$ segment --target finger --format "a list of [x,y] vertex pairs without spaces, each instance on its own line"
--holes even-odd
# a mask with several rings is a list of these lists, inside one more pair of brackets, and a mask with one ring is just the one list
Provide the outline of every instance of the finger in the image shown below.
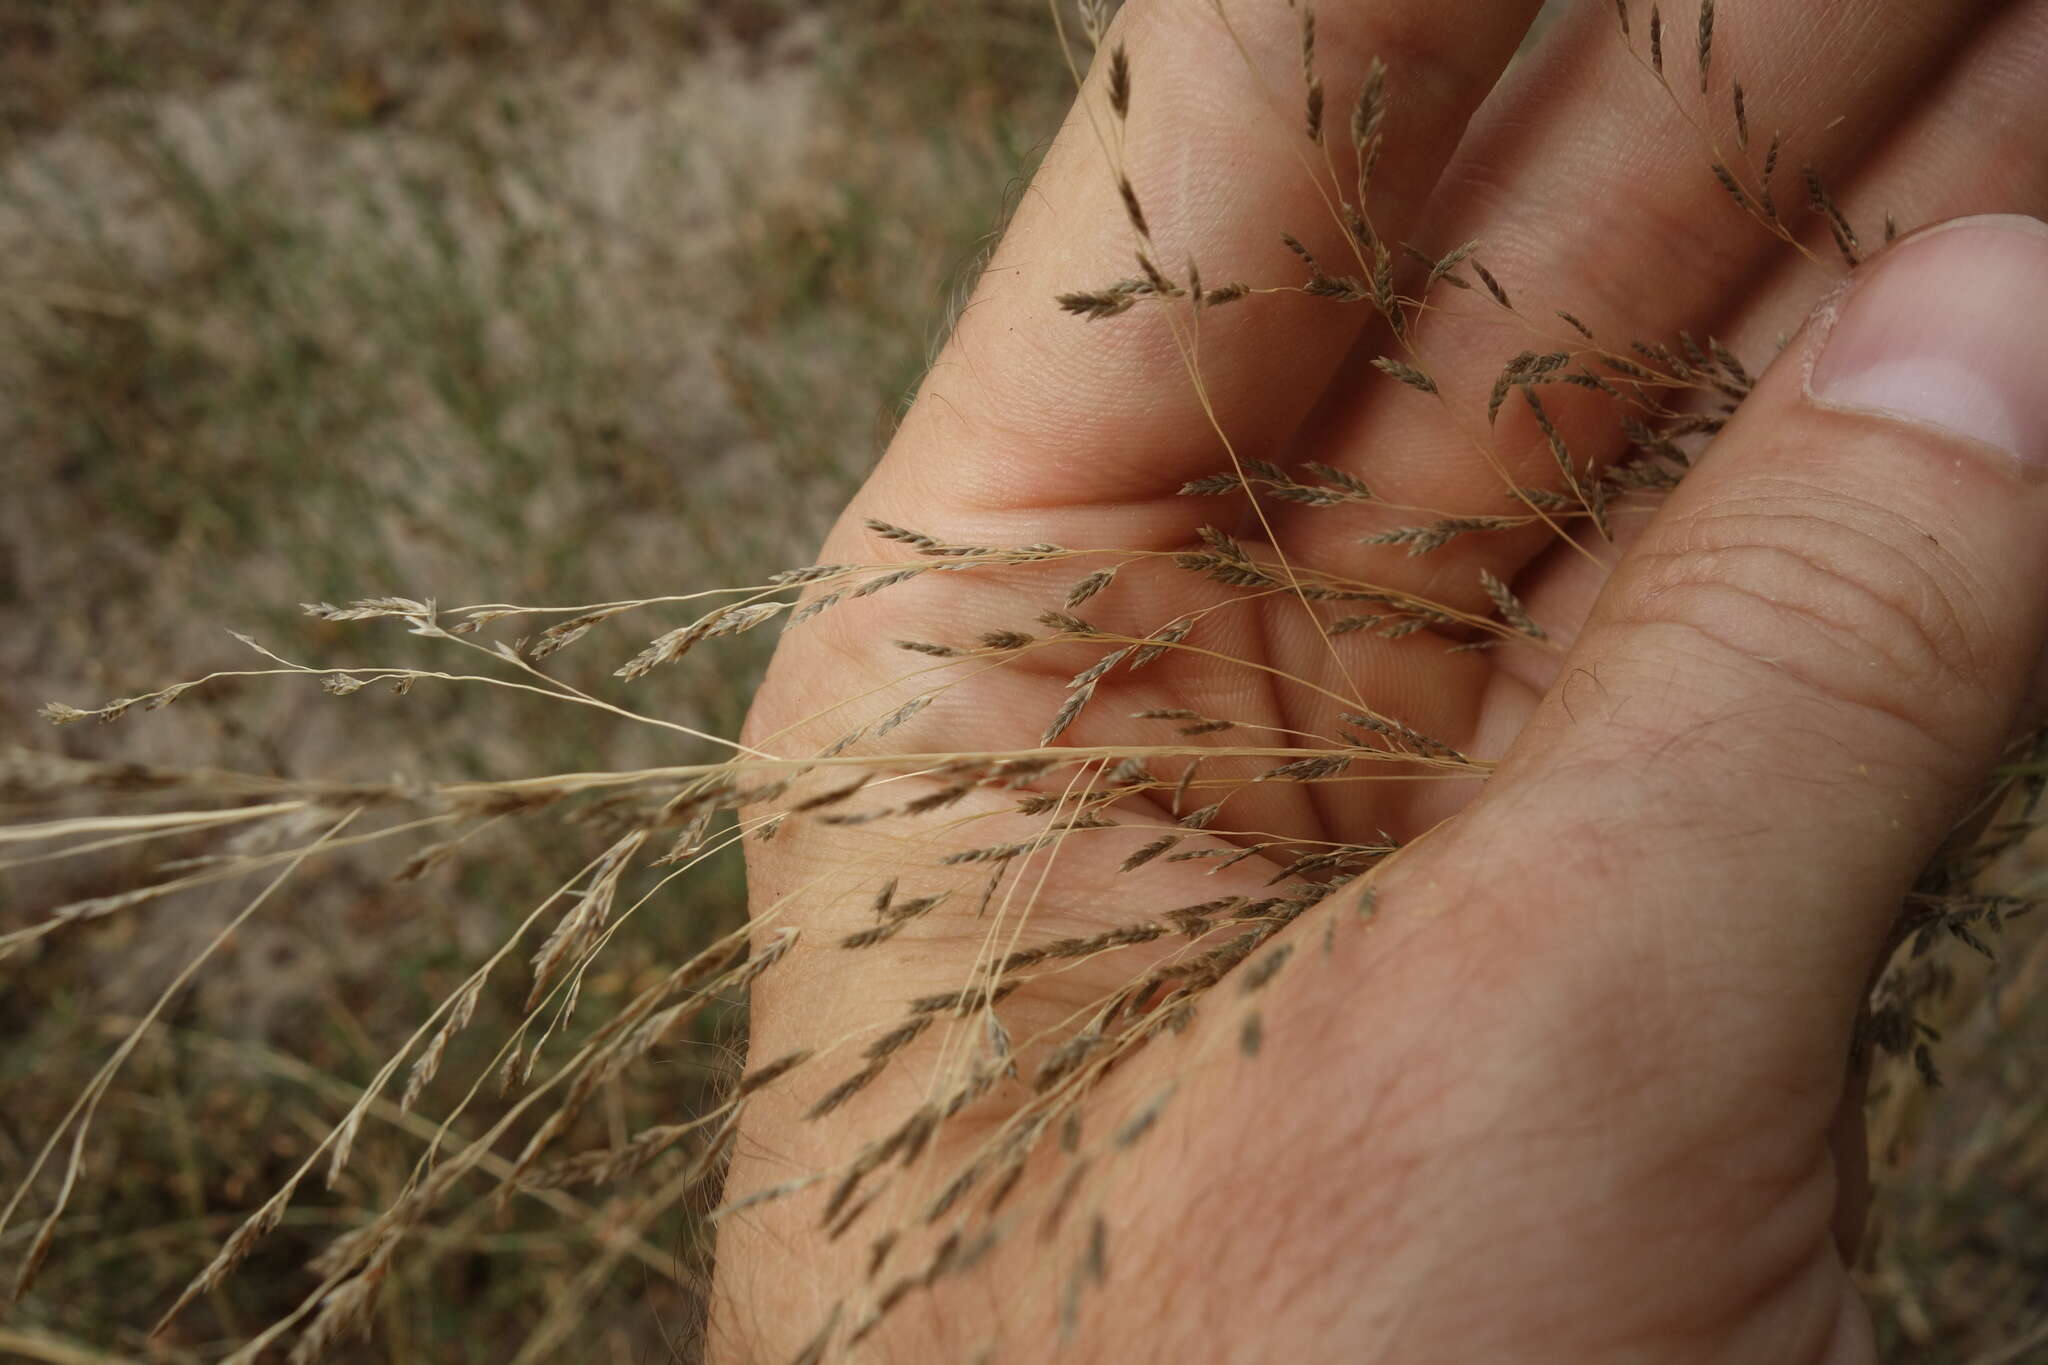
[[[2030,152],[2048,139],[2048,104],[2034,97],[2040,71],[2048,59],[2048,4],[2033,3],[2014,8],[1987,27],[1921,113],[1890,137],[1865,174],[1836,192],[1845,216],[1870,249],[1882,241],[1887,220],[1915,226],[2000,210],[2048,217],[2048,162]],[[1555,638],[1569,645],[1604,582],[1607,568],[1641,528],[1641,516],[1618,516],[1615,547],[1596,547],[1597,557],[1548,550],[1514,585],[1527,607]],[[1798,328],[1812,305],[1811,273],[1798,262],[1785,261],[1723,335],[1739,355],[1771,356]],[[1492,704],[1520,709],[1497,721],[1503,733],[1513,734],[1554,680],[1562,656],[1515,650],[1498,657],[1502,672],[1527,686],[1502,688]]]
[[1472,815],[1474,825],[1549,829],[1560,847],[1598,846],[1574,903],[1640,902],[1638,915],[1597,928],[1616,950],[1648,956],[1632,979],[1684,983],[1688,1001],[1742,1013],[1721,1023],[1754,1045],[1749,1074],[1793,1094],[1838,1091],[1849,1022],[1902,894],[1957,818],[2010,731],[2048,636],[2048,399],[2038,383],[2048,348],[2036,321],[2048,303],[2048,229],[2031,219],[1967,219],[1905,242],[1871,265],[1780,359],[1712,452],[1651,523],[1604,590],[1556,683]]
[[[2038,152],[2048,137],[2048,103],[2040,95],[2042,71],[2048,68],[2048,2],[2028,0],[2005,8],[1955,61],[1919,111],[1884,138],[1861,173],[1834,186],[1833,193],[1866,254],[1880,249],[1893,224],[1911,228],[1977,214],[2048,212],[2048,162]],[[1782,260],[1723,335],[1740,353],[1768,356],[1799,326],[1811,304],[1811,275]]]
[[[1748,7],[1718,25],[1710,51],[1706,93],[1699,93],[1695,26],[1667,24],[1662,37],[1667,95],[1649,70],[1643,5],[1628,40],[1617,34],[1612,11],[1582,6],[1488,104],[1449,170],[1424,232],[1439,247],[1473,239],[1514,305],[1510,313],[1480,291],[1436,291],[1445,306],[1417,328],[1415,356],[1439,385],[1435,402],[1372,381],[1366,352],[1354,353],[1304,438],[1323,445],[1390,502],[1433,509],[1450,518],[1522,512],[1505,485],[1560,485],[1551,443],[1518,400],[1491,425],[1464,416],[1485,411],[1501,367],[1520,350],[1569,351],[1587,360],[1603,349],[1640,361],[1630,341],[1672,341],[1680,328],[1711,332],[1785,247],[1733,202],[1709,166],[1725,160],[1756,201],[1773,128],[1789,135],[1771,183],[1776,214],[1822,255],[1823,269],[1802,267],[1808,298],[1839,267],[1825,229],[1805,208],[1799,168],[1811,163],[1843,176],[1949,64],[1991,6],[1871,0],[1857,5]],[[1478,567],[1508,580],[1552,539],[1548,526],[1470,536],[1446,554],[1411,559],[1398,547],[1361,551],[1355,527],[1298,511],[1281,528],[1298,554],[1400,589],[1449,592],[1454,605],[1484,604]],[[1574,460],[1602,464],[1625,448],[1610,402],[1596,394],[1551,384],[1542,399]],[[1748,150],[1738,147],[1731,94],[1736,80],[1744,85]],[[1567,308],[1599,335],[1594,346],[1554,314]],[[1427,518],[1389,511],[1372,530]],[[2037,102],[2023,99],[2007,110],[2020,115]]]
[[[1666,133],[1608,131],[1555,175],[1517,177],[1497,130],[1530,122],[1525,93],[1598,78],[1609,99],[1631,76],[1631,49],[1582,15],[1586,27],[1511,77],[1498,104],[1482,114],[1449,179],[1508,185],[1530,199],[1532,213],[1485,227],[1510,248],[1489,258],[1513,284],[1517,310],[1542,322],[1552,302],[1576,307],[1618,347],[1614,307],[1597,305],[1607,280],[1619,280],[1652,338],[1688,326],[1721,336],[1758,370],[1797,327],[1828,275],[1747,218],[1708,172],[1700,133],[1674,117]],[[1869,251],[1881,244],[1887,212],[1908,225],[1997,208],[2048,210],[2048,175],[2039,158],[2014,153],[2048,135],[2048,106],[2032,96],[2042,52],[2048,49],[2048,4],[2004,6],[1951,53],[1930,33],[1872,28],[1856,36],[1891,35],[1873,82],[1850,91],[1840,127],[1818,129],[1821,139],[1849,136],[1903,69],[1940,68],[1922,96],[1894,91],[1896,128],[1865,156],[1861,175],[1839,181],[1836,195]],[[1555,644],[1568,645],[1619,555],[1640,533],[1653,507],[1643,498],[1621,498],[1606,511],[1610,541],[1586,533],[1561,546],[1548,526],[1467,536],[1422,556],[1349,544],[1358,522],[1308,510],[1280,526],[1293,553],[1463,610],[1489,611],[1481,570],[1509,583]],[[1531,442],[1531,415],[1504,407],[1498,443],[1485,451],[1416,394],[1398,393],[1375,409],[1365,397],[1349,404],[1370,424],[1359,469],[1387,500],[1434,507],[1447,516],[1516,512],[1486,454],[1504,460],[1509,480],[1555,486],[1558,477],[1548,441]],[[1717,38],[1713,101],[1726,100],[1729,81],[1744,78],[1754,157],[1772,125],[1791,128],[1799,156],[1815,155],[1813,129],[1840,94],[1839,60],[1867,55],[1797,28],[1807,11],[1745,12]],[[1443,687],[1405,719],[1473,753],[1499,754],[1514,738],[1556,676],[1564,654],[1555,649],[1513,648],[1492,652],[1486,674],[1459,676],[1472,690]],[[1590,348],[1559,319],[1549,322],[1559,339],[1546,342],[1486,300],[1451,294],[1465,318],[1431,317],[1421,329],[1447,349],[1453,390],[1465,346]],[[1551,384],[1542,393],[1574,460],[1603,464],[1623,452],[1612,403]],[[1418,788],[1400,826],[1423,829],[1453,813],[1472,795],[1467,783]],[[1725,232],[1730,265],[1720,268],[1700,245]],[[1489,356],[1462,382],[1492,386],[1498,362]],[[1617,164],[1647,186],[1641,196],[1603,169]],[[1779,170],[1781,198],[1803,197],[1795,174]],[[1779,41],[1772,61],[1760,60],[1757,26]],[[1552,278],[1583,279],[1567,293],[1524,283]],[[1679,71],[1684,45],[1667,38],[1667,73]],[[1830,144],[1821,164],[1852,164],[1857,156]],[[1969,29],[1968,11],[1948,8],[1941,21]],[[1591,108],[1568,112],[1572,122],[1592,126],[1599,116]],[[1605,53],[1618,69],[1601,73],[1582,65]],[[1687,305],[1683,291],[1703,283],[1710,298]],[[1563,232],[1576,223],[1595,256]],[[1384,514],[1379,527],[1427,518]],[[1476,410],[1491,396],[1472,393],[1459,401]],[[1376,642],[1353,636],[1349,649],[1375,649]],[[1643,275],[1661,267],[1672,284]]]
[[[1210,470],[1222,457],[1211,419],[1247,437],[1252,454],[1291,433],[1355,336],[1359,315],[1296,294],[1256,296],[1232,305],[1227,324],[1203,330],[1198,394],[1182,355],[1191,318],[1184,303],[1155,301],[1092,328],[1056,307],[1055,296],[1139,275],[1138,253],[1183,287],[1192,262],[1206,286],[1292,280],[1298,264],[1281,240],[1290,231],[1321,258],[1342,264],[1357,250],[1331,200],[1355,179],[1347,122],[1372,58],[1388,64],[1383,156],[1373,178],[1371,215],[1386,235],[1406,234],[1469,117],[1509,59],[1538,5],[1535,0],[1387,0],[1326,5],[1315,14],[1315,67],[1325,84],[1330,163],[1306,135],[1301,7],[1194,0],[1129,4],[1104,48],[1127,50],[1130,94],[1126,119],[1109,107],[1107,59],[1101,58],[869,492],[873,505],[899,498],[929,515],[935,501],[993,520],[1006,512],[1165,500],[1194,470]],[[1200,513],[1168,500],[1154,524],[1188,535]],[[1127,180],[1147,230],[1137,229],[1119,183]]]

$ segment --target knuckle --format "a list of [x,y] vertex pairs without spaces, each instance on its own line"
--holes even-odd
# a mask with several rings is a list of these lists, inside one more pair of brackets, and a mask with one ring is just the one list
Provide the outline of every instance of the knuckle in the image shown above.
[[1622,613],[1636,623],[1685,628],[1721,653],[1792,679],[1819,699],[1891,717],[1941,743],[1952,744],[1971,712],[1996,696],[1998,675],[1986,652],[1991,636],[1969,575],[1933,538],[1895,513],[1873,503],[1809,493],[1804,499],[1771,498],[1698,511],[1679,526],[1671,547],[1635,561]]

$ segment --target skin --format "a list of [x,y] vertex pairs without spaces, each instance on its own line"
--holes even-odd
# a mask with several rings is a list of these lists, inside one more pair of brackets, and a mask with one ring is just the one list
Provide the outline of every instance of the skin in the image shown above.
[[[1853,0],[1747,4],[1716,35],[1712,94],[1696,99],[1689,20],[1666,39],[1674,106],[1602,4],[1578,6],[1501,79],[1535,6],[1515,0],[1364,0],[1321,7],[1317,58],[1340,126],[1371,54],[1386,59],[1393,102],[1370,207],[1382,235],[1442,250],[1468,239],[1538,327],[1566,306],[1607,339],[1713,333],[1758,364],[1791,339],[1704,465],[1660,508],[1618,513],[1615,542],[1561,548],[1544,528],[1464,537],[1424,557],[1360,544],[1356,515],[1178,497],[1182,483],[1228,466],[1210,411],[1242,457],[1337,464],[1390,501],[1465,515],[1502,512],[1502,478],[1556,481],[1547,444],[1517,404],[1489,436],[1472,416],[1529,331],[1470,293],[1426,317],[1416,339],[1442,403],[1373,374],[1391,341],[1363,308],[1261,294],[1203,322],[1198,397],[1163,309],[1084,326],[1051,300],[1129,274],[1133,239],[1099,140],[1079,108],[1055,143],[964,317],[886,455],[821,552],[823,562],[915,560],[863,527],[877,517],[962,543],[1184,550],[1204,523],[1232,525],[1249,546],[1485,614],[1481,568],[1508,582],[1561,647],[1450,653],[1441,637],[1326,639],[1285,594],[1204,614],[1191,651],[1107,680],[1062,745],[1148,746],[1169,732],[1130,713],[1168,707],[1327,734],[1337,693],[1499,763],[1491,780],[1260,784],[1231,799],[1230,824],[1295,839],[1409,844],[1373,876],[1377,916],[1290,926],[1296,961],[1261,1001],[1264,1049],[1240,1055],[1241,1008],[1205,1008],[1183,1038],[1133,1056],[1097,1093],[1103,1130],[1173,1087],[1146,1144],[1084,1201],[1111,1231],[1108,1286],[1082,1301],[1076,1359],[1867,1363],[1876,1355],[1845,1266],[1864,1216],[1858,1088],[1845,1071],[1853,1020],[1903,890],[1955,823],[2021,717],[2045,638],[2048,492],[2026,467],[1954,434],[1814,401],[1807,384],[1833,314],[1801,324],[1844,274],[1822,234],[1806,260],[1733,209],[1702,163],[1739,75],[1754,127],[1787,130],[1787,165],[1819,164],[1855,223],[2048,210],[2048,109],[2034,86],[2048,56],[2048,4]],[[1122,154],[1165,267],[1196,260],[1206,282],[1298,280],[1278,233],[1291,230],[1322,260],[1357,269],[1300,156],[1298,22],[1283,6],[1132,0],[1117,23],[1135,86]],[[965,679],[869,753],[1029,749],[1099,645],[1046,648],[995,672],[920,673],[888,642],[1027,628],[1083,570],[931,575],[832,610],[785,638],[744,739],[769,753],[805,754],[947,677]],[[966,847],[1036,830],[1006,814],[1017,793],[977,792],[952,811],[989,816],[949,836],[795,823],[749,853],[756,914],[803,930],[795,950],[754,987],[755,1061],[827,1039],[879,1034],[911,998],[971,981],[990,926],[964,894],[882,949],[842,952],[882,876]],[[789,1360],[866,1273],[866,1237],[821,1246],[815,1189],[722,1225],[713,1354],[726,1361]],[[992,1339],[1026,1359],[1049,1350],[1080,1221],[1049,1245],[1020,1233],[974,1271],[907,1298],[863,1348],[876,1360],[961,1360]],[[942,1039],[931,1034],[829,1119],[800,1116],[848,1065],[761,1093],[745,1114],[730,1195],[840,1163],[924,1099]],[[1023,942],[1094,933],[1168,907],[1267,890],[1272,862],[1159,864],[1117,881],[1134,837],[1069,842],[1036,885]],[[1003,1021],[1040,1056],[1095,1001],[1159,956],[1153,944],[1088,960],[1005,1000]],[[1234,598],[1154,559],[1135,560],[1083,615],[1137,634]],[[1593,394],[1550,389],[1545,403],[1581,459],[1619,455],[1611,414]],[[936,1142],[932,1170],[960,1161],[1028,1089],[1008,1086]],[[1021,1200],[1048,1197],[1064,1167],[1030,1166]],[[1141,797],[1114,816],[1153,827],[1170,817]],[[1205,775],[1252,775],[1268,764],[1218,759]],[[1104,116],[1100,61],[1082,98]]]

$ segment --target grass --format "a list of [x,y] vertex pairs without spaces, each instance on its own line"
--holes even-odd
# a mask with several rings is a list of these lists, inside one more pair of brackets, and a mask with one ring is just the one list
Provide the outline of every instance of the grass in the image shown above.
[[[644,913],[623,912],[661,884],[644,864],[626,875],[607,924],[574,933],[538,1012],[518,971],[469,975],[553,887],[601,883],[564,877],[619,843],[643,863],[672,838],[678,802],[723,805],[717,747],[576,706],[418,679],[405,703],[234,678],[116,730],[44,730],[32,713],[49,696],[132,696],[204,669],[266,667],[217,628],[247,628],[313,678],[406,682],[410,671],[485,666],[396,628],[461,619],[401,604],[379,621],[303,620],[292,603],[431,591],[445,602],[627,603],[649,592],[756,582],[803,562],[901,415],[1003,205],[1015,194],[1065,100],[1056,44],[1037,4],[982,0],[967,14],[890,5],[608,8],[526,23],[469,5],[365,6],[350,23],[263,6],[0,9],[30,78],[8,84],[0,241],[27,245],[0,279],[0,436],[23,455],[1,526],[23,553],[6,569],[0,738],[34,750],[0,775],[12,817],[300,802],[291,816],[18,869],[0,895],[0,933],[34,925],[45,910],[149,881],[174,857],[251,857],[432,820],[413,847],[462,831],[465,841],[419,881],[394,884],[378,844],[332,857],[265,914],[222,934],[246,899],[194,895],[32,940],[8,965],[0,1028],[0,1167],[24,1169],[90,1073],[130,1037],[141,1041],[102,1101],[42,1284],[0,1328],[0,1355],[212,1360],[287,1312],[319,1282],[306,1263],[423,1186],[444,1202],[397,1259],[359,1241],[353,1266],[377,1268],[372,1337],[336,1353],[363,1359],[636,1358],[693,1351],[710,1208],[724,1098],[745,1045],[744,964],[719,954],[744,912],[736,854],[726,845]],[[2040,1106],[2041,952],[2026,938],[2002,1000],[1958,1013],[1940,1061],[1959,1097],[1929,1114],[1906,1066],[1882,1102],[1879,1138],[1896,1151],[1867,1277],[1891,1360],[1976,1365],[2034,1329],[2048,1216]],[[1085,664],[1187,639],[1094,628],[1100,561],[994,546],[938,556],[977,573],[1043,574],[1067,603],[1020,642],[924,641],[991,660],[1059,648]],[[636,684],[670,726],[733,735],[769,637],[751,629]],[[251,1211],[288,1182],[300,1191],[273,1233],[149,1344],[151,1322]],[[1045,779],[1052,842],[1087,826],[1089,776],[964,754],[958,794]],[[1323,753],[1192,713],[1157,715],[1164,750],[1199,740],[1282,767]],[[373,1079],[395,1051],[433,1036],[474,980],[473,1003],[413,1110]],[[1185,980],[1257,989],[1285,967],[1256,916]],[[1050,1133],[1100,1069],[1087,1036],[1041,1062]],[[1300,587],[1224,539],[1179,568],[1236,590]],[[556,1188],[585,1166],[614,1167],[641,1136],[701,1117],[634,1181]],[[580,691],[610,694],[617,633],[549,658],[547,674]],[[1168,301],[1178,284],[1076,280],[1075,311],[1111,314]],[[1031,942],[990,966],[997,980],[1132,944],[1133,940]],[[1342,482],[1232,461],[1230,486],[1347,502]],[[881,583],[944,542],[885,530],[909,558],[824,579],[809,597]],[[329,1189],[299,1174],[360,1102],[355,1154]],[[1306,288],[1393,315],[1410,306],[1310,260]],[[1355,752],[1463,770],[1424,736],[1386,728]],[[1531,504],[1512,519],[1596,515],[1607,486],[1563,457],[1576,504]],[[843,1104],[947,1009],[868,1043]],[[1447,623],[1432,604],[1404,599],[1356,617],[1366,631]],[[526,1092],[486,1082],[561,1017]],[[1532,626],[1503,586],[1489,612],[1452,622],[1511,637]],[[216,956],[149,1032],[134,1029],[195,952]],[[518,787],[531,774],[646,773],[598,790]],[[710,946],[713,992],[690,998],[663,982]],[[935,908],[882,893],[879,944]],[[1478,298],[1501,287],[1462,258],[1440,268]],[[1096,696],[1089,678],[1038,747],[1048,749]],[[1494,528],[1397,526],[1414,546]],[[818,819],[883,805],[866,794],[792,813]],[[487,626],[469,641],[533,633],[546,616]],[[10,1262],[37,1236],[33,1217],[0,1235]],[[855,717],[877,732],[925,692]],[[1389,380],[1429,392],[1427,372],[1393,359]],[[1189,850],[1173,827],[1139,866]],[[1201,911],[1190,933],[1228,923],[1240,906]],[[1503,393],[1548,377],[1534,356]],[[608,1021],[661,1018],[653,1038]],[[353,667],[369,629],[379,669]]]
[[[318,13],[164,4],[108,8],[24,7],[0,15],[23,79],[9,82],[0,222],[26,248],[0,277],[0,416],[11,451],[7,576],[0,742],[54,750],[33,713],[43,694],[137,690],[200,661],[240,662],[221,625],[254,630],[316,660],[348,644],[341,626],[305,631],[293,603],[383,587],[599,600],[683,575],[743,581],[802,558],[866,467],[925,361],[929,331],[1058,107],[1059,76],[1017,52],[1046,36],[997,3],[938,42],[913,17],[678,6],[661,18],[598,8],[529,33],[473,5],[359,7],[348,26]],[[89,1153],[93,1169],[37,1298],[12,1314],[4,1356],[81,1349],[143,1354],[142,1333],[253,1200],[274,1188],[580,836],[543,827],[469,847],[420,889],[391,886],[380,859],[344,862],[275,918],[244,928],[108,1093]],[[234,686],[180,702],[144,740],[72,730],[57,752],[297,777],[488,776],[645,763],[648,741],[571,715],[535,728],[515,709],[433,691],[341,715],[322,699]],[[0,1168],[19,1172],[85,1075],[230,908],[186,901],[170,916],[107,926],[33,951],[0,994]],[[434,1263],[398,1281],[379,1306],[379,1356],[457,1360],[501,1355],[565,1289],[606,1220],[606,1199],[567,1201],[437,1235]],[[372,1121],[348,1180],[297,1208],[262,1253],[151,1349],[191,1359],[285,1311],[319,1245],[398,1189],[421,1123]],[[608,1321],[591,1358],[643,1358],[691,1323],[688,1259],[673,1217],[650,1230],[596,1302]],[[597,1019],[742,911],[736,862],[696,881],[700,916],[639,919],[584,981],[585,1017]],[[590,1133],[625,1132],[698,1103],[741,1026],[723,1011],[669,1041],[641,1076],[608,1088]],[[711,731],[736,729],[761,648],[725,655],[726,673],[667,684],[661,705]],[[0,894],[0,923],[121,882],[144,865],[118,856],[17,878]],[[521,1017],[522,986],[490,990],[444,1065],[468,1075]],[[948,73],[883,105],[862,99],[863,136],[839,132],[877,65],[913,57]],[[63,806],[32,778],[6,785],[11,812],[45,814]],[[738,137],[721,130],[736,101],[750,112]]]

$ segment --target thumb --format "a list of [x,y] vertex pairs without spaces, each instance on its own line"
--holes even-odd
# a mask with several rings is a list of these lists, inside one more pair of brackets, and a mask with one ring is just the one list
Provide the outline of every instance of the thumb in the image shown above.
[[1568,864],[1571,900],[1556,913],[1601,922],[1580,926],[1703,1013],[1697,1024],[1734,1049],[1753,1043],[1754,1078],[1803,1090],[1839,1082],[1853,1016],[1905,891],[1956,822],[2017,723],[2048,633],[2048,229],[2029,218],[1962,219],[1896,244],[1818,312],[1615,570],[1547,698],[1453,840],[1464,850],[1545,845]]

